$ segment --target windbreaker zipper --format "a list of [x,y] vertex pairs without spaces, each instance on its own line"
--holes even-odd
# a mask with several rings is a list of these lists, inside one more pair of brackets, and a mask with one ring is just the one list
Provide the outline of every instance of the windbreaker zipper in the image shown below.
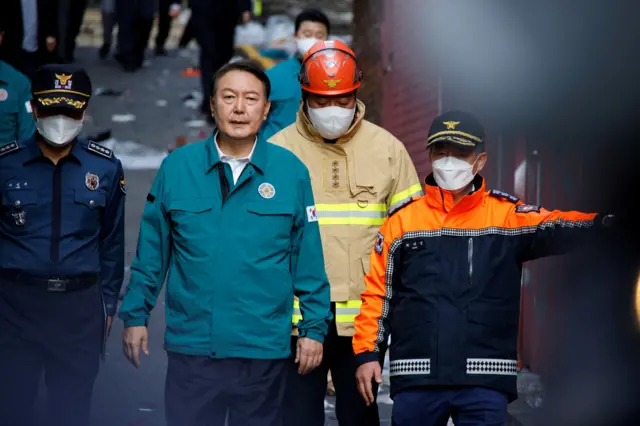
[[468,262],[469,266],[468,271],[469,283],[472,283],[473,269],[473,241],[472,237],[469,237],[468,242]]

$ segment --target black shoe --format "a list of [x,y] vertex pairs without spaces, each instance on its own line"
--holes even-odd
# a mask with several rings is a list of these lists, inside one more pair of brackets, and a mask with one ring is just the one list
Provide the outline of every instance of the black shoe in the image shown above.
[[156,47],[155,50],[155,56],[166,56],[168,55],[168,51],[163,47]]
[[100,49],[99,50],[99,55],[100,59],[105,59],[109,54],[111,49],[111,45],[108,43],[104,43]]

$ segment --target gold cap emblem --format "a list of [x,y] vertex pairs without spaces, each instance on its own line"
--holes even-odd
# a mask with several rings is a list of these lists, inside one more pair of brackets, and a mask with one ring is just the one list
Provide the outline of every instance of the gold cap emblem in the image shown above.
[[448,130],[455,130],[456,126],[461,123],[460,122],[454,121],[443,122],[444,126],[445,125]]

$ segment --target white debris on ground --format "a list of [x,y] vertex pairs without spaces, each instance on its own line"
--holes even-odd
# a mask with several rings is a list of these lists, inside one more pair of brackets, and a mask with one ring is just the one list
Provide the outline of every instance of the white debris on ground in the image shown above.
[[110,138],[99,143],[113,151],[115,155],[122,163],[124,170],[158,170],[162,162],[167,155],[166,151],[157,150],[134,141],[123,141]]
[[112,121],[114,122],[121,123],[125,123],[135,121],[136,117],[135,115],[131,114],[116,114],[112,115]]

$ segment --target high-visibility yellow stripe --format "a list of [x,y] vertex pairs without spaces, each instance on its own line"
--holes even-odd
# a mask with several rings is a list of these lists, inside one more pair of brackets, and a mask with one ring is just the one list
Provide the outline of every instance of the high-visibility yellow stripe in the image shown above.
[[343,218],[319,218],[317,222],[321,225],[356,225],[377,226],[381,226],[384,222],[385,218],[362,218],[347,217]]
[[392,207],[398,204],[407,200],[416,195],[422,195],[423,193],[421,184],[415,184],[407,189],[397,193],[392,197],[390,204]]
[[272,68],[276,64],[274,60],[260,55],[258,51],[254,46],[248,45],[243,45],[238,47],[246,54],[248,58],[257,62],[261,64],[262,67],[266,70]]
[[370,203],[361,205],[357,203],[341,203],[339,204],[316,204],[315,207],[318,212],[327,211],[341,212],[348,211],[377,211],[386,212],[387,208],[386,204],[382,203]]
[[[351,300],[346,302],[336,302],[336,314],[335,318],[337,323],[353,323],[360,310],[362,304],[362,300]],[[294,311],[292,317],[292,323],[296,324],[303,319],[299,307],[299,301],[294,299]]]

